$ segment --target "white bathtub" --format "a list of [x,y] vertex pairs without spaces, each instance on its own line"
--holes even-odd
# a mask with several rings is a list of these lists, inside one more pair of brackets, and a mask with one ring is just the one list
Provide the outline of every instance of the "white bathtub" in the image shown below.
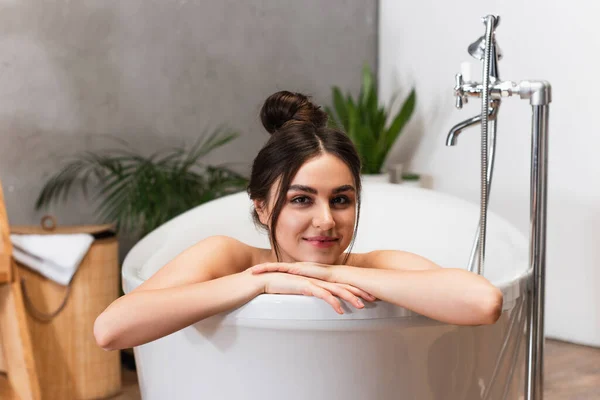
[[[285,295],[261,295],[238,309],[208,319],[156,341],[134,348],[142,396],[146,400],[196,399],[217,400],[258,399],[335,399],[352,400],[445,399],[516,398],[522,390],[524,351],[523,327],[527,308],[523,308],[529,276],[527,239],[503,219],[489,214],[485,276],[503,290],[505,311],[499,321],[492,326],[462,327],[443,324],[389,303],[377,302],[360,311],[347,306],[345,315],[339,315],[322,300],[310,297]],[[478,220],[479,206],[433,191],[399,185],[365,182],[360,224],[354,252],[387,248],[408,250],[427,257],[443,266],[463,268],[467,263]],[[177,254],[201,239],[214,234],[228,235],[257,246],[269,246],[267,237],[255,229],[250,216],[250,201],[245,193],[239,193],[199,206],[165,224],[140,241],[127,255],[123,267],[123,289],[127,294]]]

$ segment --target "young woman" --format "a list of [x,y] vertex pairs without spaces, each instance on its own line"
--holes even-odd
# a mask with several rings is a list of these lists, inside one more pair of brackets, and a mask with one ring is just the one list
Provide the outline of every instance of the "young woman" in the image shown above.
[[463,325],[494,324],[502,313],[502,292],[483,277],[460,269],[443,268],[416,254],[392,250],[380,250],[362,254],[350,253],[360,214],[360,158],[346,133],[326,127],[327,114],[301,94],[283,91],[271,95],[262,106],[261,121],[271,137],[254,160],[248,190],[249,195],[254,204],[254,219],[259,226],[268,230],[271,244],[270,249],[256,248],[229,237],[215,236],[203,240],[181,253],[132,292],[114,301],[95,321],[94,334],[98,345],[107,350],[133,347],[155,340],[213,315],[236,308],[263,293],[315,296],[327,302],[339,313],[343,313],[339,299],[344,299],[359,309],[364,307],[363,301],[383,300],[450,324]]

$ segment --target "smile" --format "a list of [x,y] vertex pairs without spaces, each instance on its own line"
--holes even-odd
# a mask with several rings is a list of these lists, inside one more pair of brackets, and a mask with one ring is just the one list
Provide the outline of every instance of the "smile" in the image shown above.
[[310,244],[316,247],[323,248],[330,247],[336,244],[339,240],[339,238],[338,238],[317,237],[313,238],[302,238]]

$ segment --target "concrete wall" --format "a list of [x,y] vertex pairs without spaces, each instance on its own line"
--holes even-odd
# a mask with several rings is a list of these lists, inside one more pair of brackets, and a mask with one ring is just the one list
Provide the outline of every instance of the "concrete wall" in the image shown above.
[[[0,2],[0,175],[12,224],[37,224],[43,213],[34,211],[34,203],[43,183],[59,166],[62,159],[77,152],[118,146],[118,140],[123,140],[146,154],[176,143],[192,143],[203,130],[225,123],[242,134],[241,138],[209,157],[208,161],[236,163],[237,171],[247,173],[253,157],[267,138],[257,117],[260,106],[269,94],[282,89],[301,91],[314,96],[316,102],[329,103],[332,84],[357,92],[360,85],[360,69],[365,61],[375,66],[377,46],[376,1],[351,0],[267,1],[180,1],[104,0],[70,1],[7,0]],[[92,208],[83,198],[49,210],[63,224],[95,223]]]

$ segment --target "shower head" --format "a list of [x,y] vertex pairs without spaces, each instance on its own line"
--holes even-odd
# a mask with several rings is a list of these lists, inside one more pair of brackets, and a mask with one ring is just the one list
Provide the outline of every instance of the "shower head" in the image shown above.
[[[491,65],[490,76],[494,77],[497,80],[499,80],[499,76],[498,61],[503,58],[501,51],[495,39],[495,31],[500,21],[500,17],[487,16],[482,18],[482,21],[486,26],[488,18],[493,18],[493,23],[491,41],[492,41],[491,58]],[[484,35],[479,38],[468,47],[469,54],[478,60],[483,61],[485,57],[486,41],[486,36]]]
[[[474,42],[468,47],[468,51],[470,55],[479,60],[483,60],[485,52],[485,36],[482,36]],[[497,59],[499,60],[503,57],[500,49],[494,38],[493,40],[494,47],[497,55]]]

